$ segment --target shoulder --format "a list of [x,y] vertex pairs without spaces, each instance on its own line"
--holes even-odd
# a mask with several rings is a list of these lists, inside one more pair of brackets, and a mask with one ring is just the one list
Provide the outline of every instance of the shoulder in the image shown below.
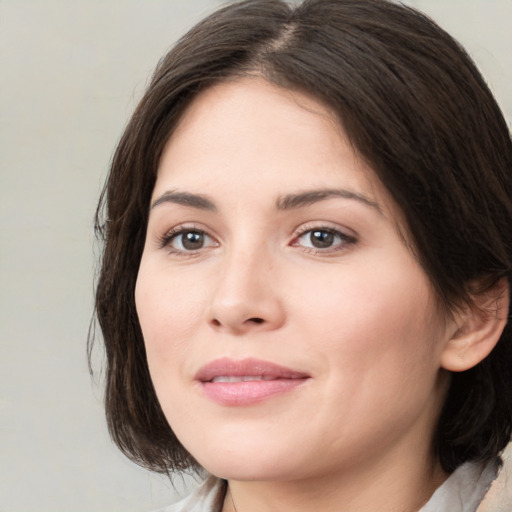
[[505,459],[504,464],[499,458],[486,464],[468,463],[462,465],[436,490],[427,504],[419,512],[499,512],[512,511],[512,499],[510,487],[510,462]]
[[503,464],[496,478],[492,484],[481,505],[478,509],[478,512],[499,512],[512,511],[512,445],[509,445],[502,456]]
[[212,476],[209,476],[195,491],[178,502],[169,506],[160,509],[154,512],[221,512],[226,491],[226,485],[225,481]]

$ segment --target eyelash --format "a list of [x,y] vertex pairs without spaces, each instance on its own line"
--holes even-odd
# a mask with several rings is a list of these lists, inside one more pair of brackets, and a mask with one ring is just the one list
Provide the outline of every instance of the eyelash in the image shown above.
[[179,225],[164,234],[159,240],[159,247],[162,249],[166,248],[170,254],[185,257],[191,257],[199,254],[205,247],[195,250],[185,250],[172,247],[172,242],[180,236],[189,233],[196,233],[201,235],[207,237],[217,243],[205,230],[192,225],[193,226],[187,226]]
[[327,255],[346,250],[357,242],[357,238],[355,236],[344,233],[338,229],[327,226],[317,225],[306,225],[297,230],[294,235],[294,238],[290,245],[298,248],[300,239],[309,233],[311,234],[314,232],[327,234],[339,238],[340,242],[332,247],[322,248],[306,247],[302,246],[303,251],[309,254]]
[[[342,232],[339,230],[331,227],[318,225],[306,225],[295,231],[290,247],[302,247],[300,249],[309,254],[314,254],[325,255],[334,253],[345,250],[349,247],[357,242],[356,237]],[[171,246],[172,242],[180,236],[190,233],[196,233],[213,241],[213,246],[217,246],[218,242],[203,229],[195,226],[187,226],[179,225],[164,234],[159,240],[159,247],[162,249],[166,248],[170,254],[185,257],[193,257],[208,247],[201,247],[196,250],[177,249]],[[301,238],[312,232],[327,234],[339,239],[338,244],[333,247],[318,248],[301,246],[299,242]]]

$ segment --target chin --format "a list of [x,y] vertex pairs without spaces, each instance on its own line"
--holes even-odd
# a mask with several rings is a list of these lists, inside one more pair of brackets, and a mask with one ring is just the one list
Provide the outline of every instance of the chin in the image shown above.
[[231,480],[252,481],[262,481],[285,480],[300,478],[300,474],[307,465],[302,459],[296,448],[280,446],[268,439],[256,439],[252,438],[245,438],[244,443],[224,442],[210,440],[210,445],[203,445],[201,450],[191,451],[194,457],[202,467],[210,473],[220,478]]
[[220,478],[228,480],[247,481],[279,481],[301,479],[301,475],[299,470],[288,463],[284,464],[282,460],[277,460],[273,458],[262,460],[260,458],[256,460],[246,457],[241,456],[236,460],[226,459],[221,462],[214,460],[211,465],[207,463],[203,467],[210,473]]

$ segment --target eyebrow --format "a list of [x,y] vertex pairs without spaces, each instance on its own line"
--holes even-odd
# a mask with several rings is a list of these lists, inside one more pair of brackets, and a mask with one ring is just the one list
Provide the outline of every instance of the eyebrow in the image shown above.
[[[280,197],[276,200],[276,206],[278,210],[289,210],[304,207],[325,200],[336,197],[351,200],[357,201],[381,213],[383,213],[379,205],[365,195],[344,189],[320,189],[285,195]],[[203,195],[186,192],[168,190],[152,203],[151,210],[160,204],[171,203],[214,212],[218,210],[211,199]]]
[[172,203],[208,211],[216,211],[217,209],[214,203],[210,199],[203,195],[177,191],[171,191],[167,191],[152,203],[151,208],[152,209],[159,205],[166,203]]
[[382,210],[378,203],[364,195],[359,193],[344,189],[320,189],[299,193],[286,195],[279,198],[276,203],[279,210],[286,210],[304,207],[324,200],[337,197],[357,201],[377,211],[382,214]]

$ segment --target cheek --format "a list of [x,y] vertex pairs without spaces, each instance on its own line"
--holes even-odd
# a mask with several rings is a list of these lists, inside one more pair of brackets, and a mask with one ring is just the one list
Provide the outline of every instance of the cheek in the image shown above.
[[320,279],[316,278],[302,287],[295,289],[293,294],[300,309],[298,315],[302,332],[306,332],[316,347],[344,366],[354,371],[362,371],[369,365],[381,367],[385,364],[395,367],[403,372],[406,365],[429,365],[429,371],[434,364],[436,343],[442,339],[442,328],[435,312],[434,299],[428,280],[421,270],[410,264],[398,264],[392,267],[366,266],[363,272],[356,268],[348,268],[341,272],[335,270]]
[[433,298],[428,281],[420,272],[407,272],[407,267],[403,267],[404,272],[375,272],[369,280],[358,279],[354,273],[347,273],[344,278],[336,281],[333,276],[322,283],[322,292],[304,294],[298,315],[301,323],[299,330],[307,341],[308,359],[320,362],[323,398],[315,405],[317,417],[321,423],[335,425],[332,435],[333,450],[340,441],[339,432],[343,432],[356,445],[360,435],[377,436],[378,432],[391,436],[395,430],[400,431],[402,425],[410,425],[437,395],[435,389],[439,366],[437,350],[442,341],[442,330],[436,320]]
[[177,276],[171,279],[168,272],[161,272],[143,261],[140,268],[136,286],[135,295],[136,308],[144,339],[150,369],[153,373],[155,365],[164,365],[169,361],[176,361],[176,356],[186,348],[187,341],[203,316],[204,302],[198,294],[199,287],[183,281]]

